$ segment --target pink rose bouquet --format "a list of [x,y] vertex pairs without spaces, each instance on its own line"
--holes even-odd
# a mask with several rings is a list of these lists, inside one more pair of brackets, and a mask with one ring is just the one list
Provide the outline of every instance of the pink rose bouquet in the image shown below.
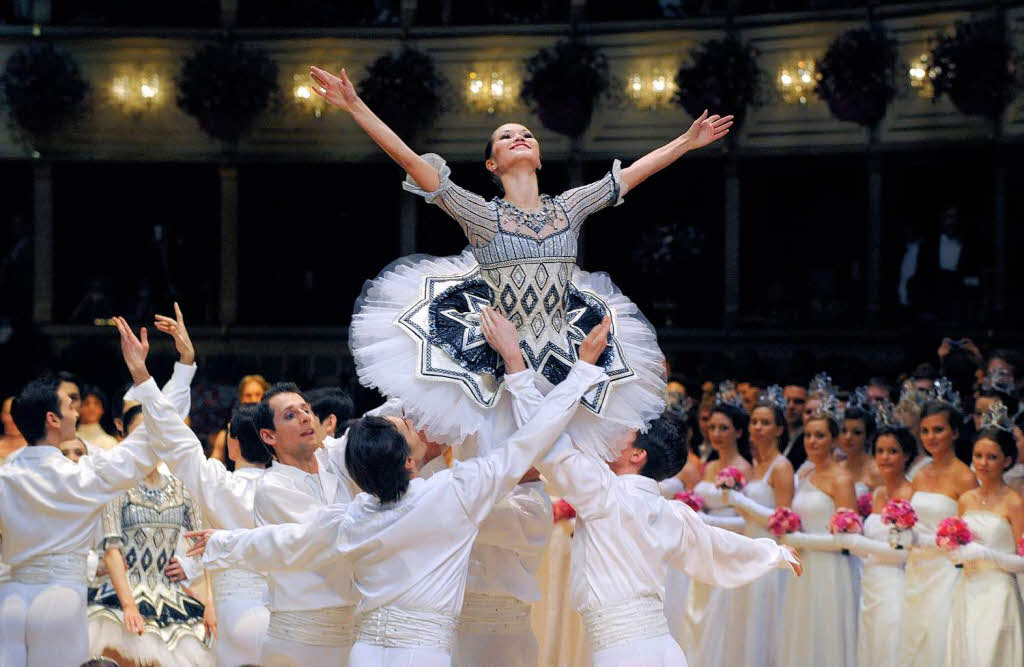
[[721,490],[739,491],[745,486],[746,482],[745,478],[741,472],[734,467],[726,467],[719,471],[715,478],[715,486]]
[[[831,534],[863,534],[863,526],[862,521],[858,513],[848,508],[838,508],[828,522],[828,529]],[[849,555],[848,549],[842,549],[842,555]]]
[[1024,535],[1017,544],[1017,554],[1021,556],[1024,556]]
[[675,495],[675,499],[687,504],[694,512],[700,512],[704,510],[704,500],[698,495],[689,491],[683,491]]
[[802,528],[802,522],[800,516],[787,507],[780,507],[775,510],[768,522],[768,528],[774,535],[779,536],[786,534],[800,531]]
[[553,518],[556,523],[560,521],[571,519],[576,517],[576,512],[572,505],[565,500],[560,498],[553,502]]
[[[936,534],[936,545],[941,549],[948,552],[971,542],[974,537],[965,521],[959,517],[947,517],[940,522]],[[957,564],[956,568],[962,568],[962,564]]]
[[903,538],[905,531],[911,530],[917,523],[917,514],[910,502],[903,499],[893,499],[888,502],[883,509],[882,516],[882,523],[890,526],[889,545],[896,549],[904,549]]
[[866,518],[871,514],[873,507],[873,497],[871,492],[866,492],[857,498],[858,511],[861,517]]

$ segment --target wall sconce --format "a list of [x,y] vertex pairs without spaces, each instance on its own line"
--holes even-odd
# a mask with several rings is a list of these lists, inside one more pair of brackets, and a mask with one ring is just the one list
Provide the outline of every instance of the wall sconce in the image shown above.
[[467,72],[465,80],[465,100],[469,109],[476,112],[485,112],[492,115],[498,111],[504,111],[516,107],[518,98],[520,84],[517,76],[511,72],[501,70],[496,67],[488,66],[483,66]]
[[164,93],[160,76],[154,72],[141,69],[121,70],[112,78],[109,90],[110,96],[114,104],[120,107],[126,113],[133,116],[139,116],[144,112],[162,104]]
[[671,101],[676,89],[673,71],[667,68],[653,68],[642,71],[633,71],[627,76],[626,93],[636,106],[650,110],[654,110],[667,106]]
[[909,64],[908,71],[908,76],[910,87],[915,90],[919,97],[923,98],[932,99],[934,92],[933,80],[937,74],[937,70],[933,65],[931,61],[931,57],[929,53],[922,53]]
[[317,119],[321,118],[328,105],[313,89],[314,83],[307,72],[293,75],[293,102],[304,111],[313,115]]
[[807,58],[788,63],[784,63],[780,68],[776,81],[778,90],[783,100],[787,103],[805,106],[816,85],[816,73],[814,59]]

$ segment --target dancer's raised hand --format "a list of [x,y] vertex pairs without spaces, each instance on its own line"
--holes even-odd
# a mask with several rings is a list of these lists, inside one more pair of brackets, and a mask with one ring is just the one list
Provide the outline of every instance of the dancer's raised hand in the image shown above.
[[506,372],[511,373],[519,372],[526,369],[519,343],[519,335],[515,326],[505,317],[490,307],[484,307],[481,312],[481,327],[485,338],[490,346],[501,355],[506,365]]
[[136,337],[131,328],[123,317],[116,316],[114,320],[120,334],[121,340],[122,355],[136,385],[140,384],[148,379],[150,375],[146,366],[146,358],[150,348],[147,331],[145,327],[140,328],[140,337]]
[[592,329],[580,345],[578,355],[581,360],[591,364],[595,364],[607,346],[608,336],[611,326],[611,319],[609,315],[605,315],[602,321]]
[[733,123],[734,115],[723,116],[717,115],[708,116],[708,112],[706,109],[701,116],[695,120],[684,135],[687,139],[687,146],[689,150],[698,149],[720,139],[729,133],[729,129]]
[[184,537],[190,545],[185,554],[191,558],[201,558],[205,552],[205,549],[211,536],[219,530],[216,529],[204,529],[202,530],[189,532],[185,533]]
[[340,70],[339,77],[315,66],[310,66],[310,76],[315,84],[313,88],[314,92],[334,106],[347,111],[351,111],[359,101],[358,95],[344,68]]
[[175,318],[155,314],[155,325],[157,329],[172,336],[174,340],[180,363],[190,366],[195,362],[195,351],[186,327],[181,310],[177,302],[174,303]]

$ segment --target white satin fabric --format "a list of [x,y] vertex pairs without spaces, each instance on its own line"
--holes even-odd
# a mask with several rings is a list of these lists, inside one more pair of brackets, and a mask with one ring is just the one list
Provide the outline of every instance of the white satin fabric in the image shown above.
[[[902,609],[903,605],[905,572],[902,564],[881,563],[869,556],[863,563],[858,634],[858,667],[884,667],[890,665],[898,665],[902,627]],[[888,543],[889,527],[882,523],[880,514],[870,514],[864,524],[864,537],[883,543]]]
[[[950,615],[950,603],[958,571],[948,558],[934,551],[933,545],[924,545],[921,549],[911,549],[906,568],[903,614],[903,629],[900,665],[908,667],[936,667],[945,663],[946,636]],[[934,535],[941,520],[958,514],[958,502],[943,494],[918,491],[910,499],[918,517],[916,532]]]
[[[837,552],[816,551],[805,549],[800,553],[804,574],[799,578],[790,578],[786,583],[783,633],[777,665],[787,667],[854,667],[856,663],[857,625],[857,599],[850,557]],[[801,481],[791,508],[801,516],[804,533],[828,534],[828,522],[836,508],[833,499],[815,486],[809,476]]]
[[[945,663],[946,667],[999,667],[1013,665],[1024,665],[1024,631],[1020,597],[1015,576],[995,568],[990,562],[980,561],[965,564],[955,585],[952,598]],[[977,543],[996,551],[1013,554],[1017,552],[1011,525],[1003,516],[987,511],[972,510],[964,513],[963,518],[968,525]]]

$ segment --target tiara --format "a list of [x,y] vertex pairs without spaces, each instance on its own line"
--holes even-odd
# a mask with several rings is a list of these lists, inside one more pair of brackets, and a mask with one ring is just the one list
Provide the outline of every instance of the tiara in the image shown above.
[[743,403],[742,397],[733,380],[726,380],[719,383],[715,396],[715,405],[730,405],[745,411]]
[[811,415],[808,420],[825,418],[833,421],[839,425],[843,420],[843,416],[837,399],[835,395],[830,393],[818,397],[821,404]]
[[896,418],[894,412],[894,408],[891,402],[884,398],[874,403],[874,413],[876,422],[879,427],[888,426],[892,426],[900,423]]
[[872,413],[874,409],[874,405],[867,392],[867,386],[861,386],[852,391],[846,403],[846,410],[859,409],[867,413]]
[[758,398],[758,405],[772,406],[781,410],[785,413],[787,406],[787,400],[785,399],[782,387],[778,385],[770,385]]
[[894,407],[894,412],[908,414],[918,414],[929,395],[928,391],[919,389],[912,380],[905,380],[902,386],[899,399],[897,403]]
[[835,390],[832,383],[832,377],[825,372],[821,372],[814,376],[809,384],[808,391],[809,396],[816,396],[835,395]]
[[935,381],[931,394],[931,398],[937,402],[953,408],[958,411],[962,410],[961,398],[959,394],[953,387],[952,383],[948,378],[942,377]]
[[981,430],[992,428],[998,429],[1002,431],[1012,433],[1014,429],[1014,425],[1009,416],[1007,408],[1003,402],[997,399],[992,404],[987,411],[982,417],[981,422]]
[[1015,396],[1016,390],[1011,373],[1005,368],[996,368],[987,374],[982,381],[982,390],[1002,393],[1011,396]]

